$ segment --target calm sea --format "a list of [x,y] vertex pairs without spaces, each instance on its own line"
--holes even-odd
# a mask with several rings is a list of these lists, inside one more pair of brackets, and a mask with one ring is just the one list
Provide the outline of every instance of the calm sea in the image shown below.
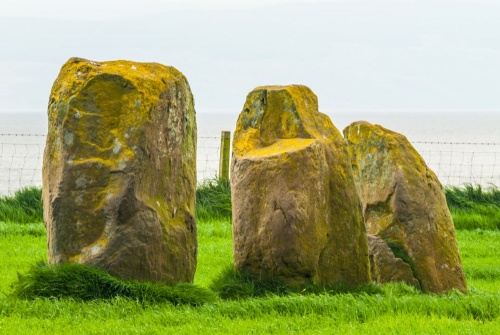
[[[460,185],[466,183],[500,186],[500,111],[498,112],[444,112],[426,113],[411,112],[391,113],[359,112],[335,112],[327,113],[340,131],[354,121],[362,120],[381,125],[387,128],[406,135],[430,166],[437,174],[443,184],[452,185]],[[44,112],[28,112],[8,113],[2,112],[0,116],[0,194],[11,193],[20,187],[32,184],[41,184],[41,162],[47,129],[47,118]],[[197,163],[199,180],[215,177],[218,169],[220,135],[221,131],[234,131],[238,113],[230,114],[222,114],[197,112],[198,134],[198,156]]]

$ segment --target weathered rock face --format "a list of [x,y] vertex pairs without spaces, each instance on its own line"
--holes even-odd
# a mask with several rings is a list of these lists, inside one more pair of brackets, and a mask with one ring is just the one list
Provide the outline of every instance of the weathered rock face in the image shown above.
[[233,156],[231,172],[235,269],[263,278],[280,280],[288,284],[298,286],[312,282],[323,285],[334,284],[359,284],[370,282],[367,238],[362,219],[362,214],[351,171],[347,149],[343,138],[327,116],[318,111],[317,98],[309,88],[302,86],[260,86],[249,94],[238,120],[233,142]]
[[396,282],[403,282],[418,287],[420,286],[418,281],[414,277],[410,265],[406,263],[400,258],[396,257],[394,253],[383,239],[376,235],[368,235],[368,242],[370,261],[370,269],[372,280],[379,283]]
[[115,276],[146,281],[174,283],[180,281],[192,281],[196,267],[197,245],[194,214],[196,179],[196,125],[193,98],[187,81],[181,73],[173,68],[154,63],[137,63],[128,61],[96,62],[72,57],[63,67],[52,89],[48,108],[49,126],[43,169],[43,193],[44,219],[47,229],[49,262],[53,264],[66,263],[81,263],[102,268]]
[[364,122],[356,122],[345,128],[344,133],[352,158],[352,167],[358,191],[363,207],[365,224],[369,234],[377,234],[393,249],[399,250],[409,262],[415,277],[424,291],[438,293],[456,289],[466,292],[466,283],[456,240],[454,226],[446,202],[442,187],[434,173],[427,167],[424,161],[404,136],[379,126]]

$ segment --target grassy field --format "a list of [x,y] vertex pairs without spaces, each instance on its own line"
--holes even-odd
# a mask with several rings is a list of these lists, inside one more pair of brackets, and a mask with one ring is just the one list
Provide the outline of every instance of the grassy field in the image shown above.
[[496,188],[492,188],[485,190],[479,186],[475,187],[468,185],[462,188],[453,187],[446,189],[446,196],[448,205],[453,216],[456,229],[473,229],[500,230],[500,190]]
[[[190,303],[176,303],[168,300],[161,302],[146,299],[118,296],[113,298],[86,300],[71,298],[20,298],[12,294],[15,287],[19,287],[18,274],[24,275],[31,272],[35,264],[46,262],[46,243],[45,230],[42,223],[21,223],[4,218],[0,226],[0,334],[56,334],[60,333],[85,334],[293,334],[500,334],[500,230],[475,227],[456,231],[470,292],[466,295],[455,292],[440,296],[425,294],[403,284],[372,285],[353,291],[330,289],[296,292],[267,289],[258,283],[239,278],[231,271],[232,257],[231,226],[225,207],[215,216],[207,208],[197,208],[198,218],[199,257],[194,286],[185,288],[189,294],[212,292],[213,298],[198,306]],[[202,191],[197,197],[212,197],[211,192],[224,194],[223,186],[215,184]],[[493,215],[476,221],[476,225],[498,227]],[[498,202],[481,203],[477,199],[467,210],[474,213],[475,206],[497,206]],[[459,199],[467,199],[467,195],[454,190]],[[454,209],[465,210],[463,203]]]

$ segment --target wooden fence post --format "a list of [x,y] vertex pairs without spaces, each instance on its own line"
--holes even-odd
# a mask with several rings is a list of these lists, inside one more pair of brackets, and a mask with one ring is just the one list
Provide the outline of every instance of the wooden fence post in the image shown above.
[[230,151],[230,140],[231,136],[229,131],[222,131],[221,134],[220,156],[219,165],[219,179],[229,180],[229,173]]

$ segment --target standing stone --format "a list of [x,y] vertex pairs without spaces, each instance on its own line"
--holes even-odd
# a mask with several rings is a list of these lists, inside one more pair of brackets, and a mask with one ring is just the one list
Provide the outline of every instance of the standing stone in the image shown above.
[[43,192],[44,220],[47,228],[49,264],[80,263],[101,268],[120,278],[169,283],[193,281],[197,252],[196,225],[194,217],[196,178],[196,124],[193,98],[186,78],[175,68],[153,63],[138,63],[127,61],[95,62],[72,57],[63,67],[52,88],[48,109],[49,126],[43,166]]
[[309,89],[303,85],[259,87],[250,92],[238,120],[233,142],[233,157],[231,169],[231,179],[233,218],[234,261],[237,270],[265,279],[279,280],[293,286],[300,286],[311,282],[322,285],[340,284],[355,285],[370,282],[368,251],[366,231],[363,224],[361,208],[354,183],[346,145],[341,135],[327,116],[318,111],[317,96]]
[[466,292],[466,283],[456,240],[454,226],[441,185],[436,176],[426,165],[422,158],[404,136],[368,122],[356,122],[344,129],[344,135],[348,143],[352,159],[352,168],[363,207],[365,223],[368,233],[380,236],[394,252],[411,267],[414,276],[419,282],[422,289],[427,292],[440,293],[455,289]]

